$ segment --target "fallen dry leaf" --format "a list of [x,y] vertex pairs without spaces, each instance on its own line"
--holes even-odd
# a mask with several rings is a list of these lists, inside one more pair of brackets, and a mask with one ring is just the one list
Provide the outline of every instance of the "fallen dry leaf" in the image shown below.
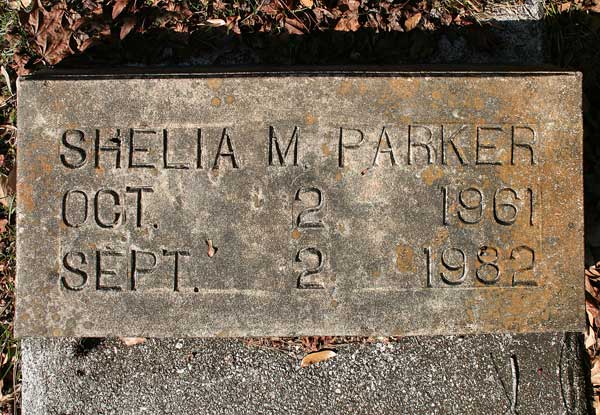
[[559,7],[560,12],[564,12],[569,10],[571,6],[571,2],[565,2],[567,3],[562,3]]
[[303,29],[304,27],[301,22],[296,19],[290,18],[286,18],[285,23],[285,27],[287,31],[291,34],[297,35],[301,35],[304,34]]
[[32,1],[33,0],[20,0],[21,7],[24,9],[26,9],[31,5]]
[[6,219],[0,219],[0,233],[3,233],[6,229],[6,225],[8,224],[8,220]]
[[217,250],[217,248],[213,246],[213,242],[210,239],[206,241],[207,245],[207,255],[212,258],[215,254]]
[[128,4],[129,0],[116,0],[114,4],[113,3],[112,14],[112,18],[113,20],[117,18],[125,8]]
[[221,19],[208,19],[205,21],[205,25],[212,27],[218,27],[226,25],[227,23],[225,20]]
[[304,7],[311,9],[312,8],[314,4],[313,0],[300,0],[300,4]]
[[146,338],[136,337],[121,337],[120,340],[124,345],[128,347],[144,343],[146,340]]
[[10,77],[5,67],[1,65],[0,70],[0,71],[2,75],[4,78],[8,91],[10,95],[13,95],[12,87],[11,86]]
[[361,0],[339,0],[338,2],[338,6],[340,10],[345,11],[349,11],[355,15],[358,11],[361,4]]
[[600,268],[600,262],[599,262],[585,270],[585,275],[591,278],[591,279],[595,279],[600,278],[600,271],[597,269]]
[[77,22],[70,24],[68,28],[63,26],[63,20],[68,21],[65,15],[67,9],[67,5],[64,1],[54,4],[48,12],[42,5],[41,1],[38,0],[31,12],[28,15],[28,19],[29,29],[34,37],[33,39],[40,55],[50,64],[56,64],[67,56],[74,54],[69,44],[71,36],[78,26]]
[[302,359],[301,363],[301,367],[306,367],[311,365],[317,363],[327,360],[336,356],[338,354],[331,350],[321,350],[323,351],[314,352],[307,355]]
[[360,29],[360,24],[356,15],[352,15],[347,17],[342,17],[337,23],[334,30],[341,31],[350,31],[354,32]]
[[587,349],[592,347],[596,344],[597,340],[595,331],[592,327],[588,327],[588,330],[585,336],[585,348]]
[[414,29],[418,25],[421,20],[422,14],[419,12],[407,18],[405,22],[404,23],[405,29],[406,31],[410,31]]
[[16,175],[14,172],[17,170],[15,168],[6,176],[0,177],[0,203],[6,207],[8,207],[11,202],[11,196],[15,194],[16,180]]
[[600,383],[600,374],[595,374],[591,376],[591,381],[593,385],[599,385]]
[[136,22],[136,18],[132,16],[127,16],[129,17],[125,18],[122,26],[120,32],[120,39],[123,40],[131,31],[134,27]]

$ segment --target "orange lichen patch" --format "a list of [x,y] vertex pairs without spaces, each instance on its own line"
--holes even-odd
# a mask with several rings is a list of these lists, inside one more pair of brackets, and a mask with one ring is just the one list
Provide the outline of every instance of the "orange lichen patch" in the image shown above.
[[296,240],[300,238],[301,236],[301,234],[299,230],[298,229],[294,229],[291,234],[292,238]]
[[341,181],[343,177],[342,172],[338,170],[336,173],[335,178],[336,181]]
[[328,145],[324,143],[321,147],[323,155],[327,157],[331,154],[331,150],[329,149]]
[[33,191],[31,184],[21,182],[17,184],[17,191],[19,203],[22,207],[24,212],[29,212],[33,211],[34,207],[34,202],[32,197]]
[[431,245],[434,246],[440,246],[443,242],[447,240],[449,236],[449,232],[447,228],[448,227],[439,227],[436,231],[431,241]]
[[438,167],[434,165],[431,165],[422,171],[421,175],[421,179],[429,186],[430,186],[437,180],[443,177],[444,177],[443,171]]
[[368,87],[366,82],[364,81],[360,81],[358,84],[358,91],[360,95],[365,95],[368,91]]
[[306,114],[305,119],[305,123],[308,125],[313,125],[316,121],[315,117],[311,114]]
[[218,78],[207,79],[207,85],[210,89],[214,91],[218,91],[221,87],[223,82],[223,80]]
[[350,81],[342,81],[338,89],[338,94],[346,96],[345,95],[351,94],[350,93],[352,89],[352,82]]
[[211,105],[215,107],[217,107],[221,105],[221,99],[217,97],[213,97],[211,100]]
[[49,174],[52,172],[53,168],[51,164],[47,162],[44,161],[40,163],[40,168],[45,172],[43,173]]
[[440,100],[442,97],[442,96],[441,92],[436,90],[431,93],[431,97],[436,100]]
[[389,79],[388,83],[390,87],[393,92],[394,96],[403,98],[408,99],[415,97],[420,87],[420,80],[416,79],[412,79],[410,80],[402,78],[398,78],[396,79]]
[[396,268],[401,272],[405,272],[414,271],[415,268],[413,260],[414,258],[414,252],[412,248],[408,245],[401,243],[396,246],[396,252],[397,256],[396,263]]
[[381,272],[378,270],[374,270],[371,272],[371,276],[376,279],[377,277],[378,279],[381,275]]
[[233,103],[234,101],[234,97],[230,95],[226,96],[225,100],[226,104],[230,104],[229,105]]
[[[498,294],[492,291],[481,290],[478,294],[481,298],[472,301],[478,311],[478,318],[495,327],[501,327],[506,330],[513,330],[517,327],[523,327],[524,321],[524,316],[529,316],[535,313],[535,320],[540,321],[547,321],[550,317],[550,313],[551,307],[547,306],[552,302],[552,294],[551,290],[545,289],[536,291],[534,299],[532,299],[531,293],[524,293],[520,290],[505,290],[501,303],[498,299]],[[489,304],[497,304],[497,307],[488,307]],[[469,308],[467,303],[465,308]],[[502,310],[501,314],[497,310]]]
[[472,100],[472,108],[476,110],[483,110],[485,107],[485,102],[481,97],[477,96],[474,96]]

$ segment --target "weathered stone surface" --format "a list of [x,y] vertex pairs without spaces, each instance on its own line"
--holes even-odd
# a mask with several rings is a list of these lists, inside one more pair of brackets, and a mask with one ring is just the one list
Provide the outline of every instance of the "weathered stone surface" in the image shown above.
[[583,292],[580,275],[583,264],[582,223],[580,76],[573,73],[411,72],[181,74],[154,76],[50,76],[22,79],[19,84],[19,208],[17,333],[23,335],[65,336],[143,335],[208,336],[327,334],[438,334],[516,331],[580,330],[583,320]]
[[587,414],[585,354],[574,334],[493,335],[405,338],[393,343],[357,344],[340,347],[336,357],[326,362],[306,368],[299,368],[300,354],[245,346],[242,341],[227,339],[149,339],[142,345],[126,348],[116,339],[83,342],[85,348],[75,339],[23,339],[23,408],[28,414],[45,415],[74,414],[308,414],[520,414]]

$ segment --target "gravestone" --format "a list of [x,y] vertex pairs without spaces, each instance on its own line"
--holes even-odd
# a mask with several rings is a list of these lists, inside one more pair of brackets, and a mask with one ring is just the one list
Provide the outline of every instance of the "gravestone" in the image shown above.
[[319,72],[253,72],[93,75],[45,74],[20,79],[19,208],[17,334],[29,336],[219,336],[392,335],[582,330],[583,290],[579,273],[583,266],[581,77],[576,73],[465,71],[461,72],[333,71]]
[[[299,366],[300,350],[288,355],[276,350],[252,347],[237,339],[149,339],[139,346],[127,347],[115,339],[22,338],[23,393],[22,397],[23,413],[43,414],[152,413],[195,414],[200,413],[305,413],[309,410],[319,413],[344,414],[349,412],[376,414],[407,412],[418,414],[451,413],[588,414],[588,404],[586,400],[589,371],[580,335],[560,333],[538,334],[518,334],[421,337],[407,337],[393,343],[355,344],[338,348],[337,358],[302,370]],[[529,0],[519,4],[491,3],[484,5],[481,21],[491,21],[497,36],[494,47],[488,50],[477,49],[463,36],[442,33],[432,59],[437,63],[541,64],[542,60],[543,4],[536,0]],[[244,63],[234,49],[230,50],[231,60],[216,51],[214,55],[199,60],[206,63]],[[569,256],[570,251],[556,255]]]

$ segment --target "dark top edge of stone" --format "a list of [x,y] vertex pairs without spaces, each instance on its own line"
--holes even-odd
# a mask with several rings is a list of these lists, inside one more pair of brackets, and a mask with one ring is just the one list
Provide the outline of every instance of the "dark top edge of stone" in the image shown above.
[[124,67],[93,69],[60,69],[43,70],[33,74],[20,77],[20,81],[35,80],[91,80],[108,78],[115,79],[176,78],[192,78],[215,77],[219,78],[236,77],[293,77],[310,76],[314,77],[341,76],[360,77],[364,76],[375,77],[384,77],[392,75],[400,77],[417,76],[443,77],[496,76],[582,76],[580,72],[568,71],[552,66],[505,66],[441,65],[426,65],[424,66],[392,66],[388,67],[374,66],[326,66],[270,67],[259,66],[205,67]]

